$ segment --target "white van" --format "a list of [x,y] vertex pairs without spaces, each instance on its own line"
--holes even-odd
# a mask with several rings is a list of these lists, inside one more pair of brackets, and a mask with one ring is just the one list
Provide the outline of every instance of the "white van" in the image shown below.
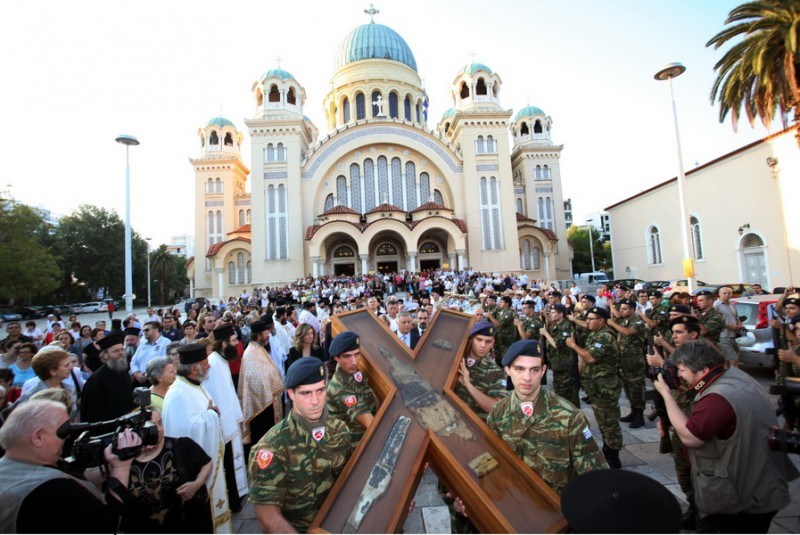
[[591,272],[576,274],[573,275],[573,281],[580,285],[599,285],[608,282],[609,280],[607,276],[604,272],[597,271],[595,272]]

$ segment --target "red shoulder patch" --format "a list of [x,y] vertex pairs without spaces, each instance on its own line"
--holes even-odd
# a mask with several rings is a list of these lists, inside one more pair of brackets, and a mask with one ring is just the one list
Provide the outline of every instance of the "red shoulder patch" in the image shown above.
[[265,449],[262,449],[257,452],[256,457],[257,466],[262,470],[266,469],[270,465],[272,460],[274,456],[273,452]]
[[355,395],[350,395],[346,397],[345,396],[344,402],[347,407],[351,407],[357,404],[357,399]]

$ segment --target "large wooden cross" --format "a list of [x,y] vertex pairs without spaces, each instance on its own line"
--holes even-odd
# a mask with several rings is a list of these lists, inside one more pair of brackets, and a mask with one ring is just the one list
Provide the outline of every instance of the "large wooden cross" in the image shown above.
[[[310,531],[340,533],[352,530],[348,522],[396,422],[402,416],[410,418],[411,423],[388,485],[368,510],[355,531],[365,533],[399,532],[427,462],[447,488],[462,498],[472,521],[480,531],[499,533],[527,532],[532,533],[559,532],[567,529],[567,523],[561,514],[559,496],[531,470],[454,392],[460,360],[464,353],[474,316],[447,310],[439,311],[412,354],[401,340],[370,312],[362,309],[333,317],[333,333],[351,330],[360,336],[362,357],[361,366],[380,402],[374,423],[367,431],[311,525]],[[469,463],[487,453],[497,462],[497,466],[480,477]]]

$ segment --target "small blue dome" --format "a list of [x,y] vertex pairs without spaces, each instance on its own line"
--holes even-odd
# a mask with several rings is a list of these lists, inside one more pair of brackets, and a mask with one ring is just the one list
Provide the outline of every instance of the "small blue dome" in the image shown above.
[[404,64],[416,71],[417,65],[413,54],[404,39],[396,32],[385,25],[374,23],[368,23],[355,28],[344,40],[340,48],[336,65],[337,70],[352,62],[369,59],[384,59],[396,61]]
[[269,77],[277,77],[283,80],[291,79],[295,79],[292,74],[282,69],[278,68],[274,68],[267,71],[261,78],[263,80]]
[[211,125],[217,126],[221,128],[226,126],[230,126],[235,128],[235,125],[229,120],[223,117],[215,117],[209,121],[207,126],[213,126]]
[[453,108],[448,108],[450,109],[446,110],[442,116],[441,120],[443,120],[448,117],[450,117],[455,115],[455,112]]
[[526,106],[519,111],[515,116],[514,121],[516,121],[524,117],[532,117],[535,115],[539,115],[546,116],[545,112],[539,108],[534,106]]
[[463,72],[467,74],[473,74],[479,71],[484,71],[488,73],[488,74],[492,74],[493,70],[484,64],[480,63],[472,63],[467,65],[463,68]]

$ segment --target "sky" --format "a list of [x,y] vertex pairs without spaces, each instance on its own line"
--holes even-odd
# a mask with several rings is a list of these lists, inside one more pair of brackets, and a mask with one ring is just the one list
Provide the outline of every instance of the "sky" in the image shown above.
[[[256,105],[250,87],[266,71],[280,64],[304,86],[307,96],[304,110],[324,135],[326,130],[322,107],[340,44],[352,29],[369,21],[364,0],[274,2],[185,0],[122,2],[114,0],[4,2],[0,8],[0,104],[2,108],[0,187],[18,201],[68,216],[82,204],[93,204],[125,215],[125,147],[113,141],[121,133],[135,135],[142,145],[130,149],[132,228],[156,246],[176,235],[194,233],[195,176],[189,159],[200,155],[198,129],[220,114],[232,120],[240,131],[246,131],[244,120],[255,115]],[[552,140],[563,145],[561,172],[564,196],[573,200],[574,220],[581,223],[591,214],[676,175],[678,168],[669,84],[654,80],[654,73],[667,63],[682,62],[688,70],[673,82],[686,171],[769,134],[766,129],[743,122],[735,133],[729,119],[723,124],[708,97],[715,78],[713,66],[723,53],[704,46],[723,26],[727,14],[740,0],[574,0],[567,2],[532,0],[387,0],[376,4],[376,21],[395,29],[411,47],[430,99],[428,128],[433,130],[444,111],[453,105],[448,92],[458,70],[474,58],[497,72],[503,81],[499,104],[514,112],[529,104],[542,108],[553,119]],[[249,168],[249,140],[245,132],[244,159]]]

